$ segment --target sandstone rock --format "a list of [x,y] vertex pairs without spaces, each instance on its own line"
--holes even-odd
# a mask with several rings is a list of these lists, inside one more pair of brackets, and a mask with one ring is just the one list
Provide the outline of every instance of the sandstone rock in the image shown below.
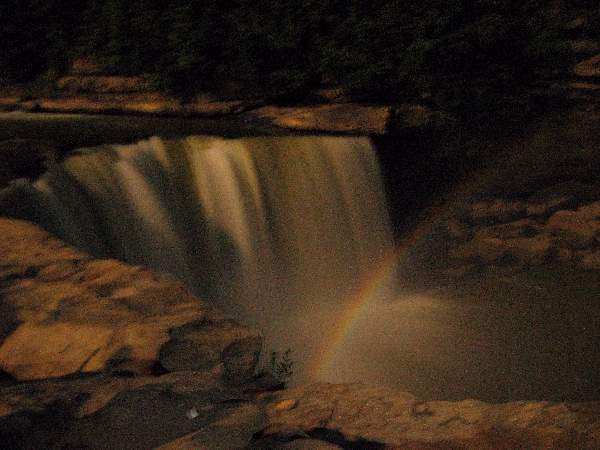
[[[600,442],[600,402],[574,404],[526,401],[492,404],[471,400],[454,402],[442,401],[422,401],[412,395],[387,388],[354,384],[310,384],[254,398],[196,374],[182,372],[156,377],[116,378],[103,376],[76,380],[51,380],[38,383],[27,383],[0,390],[0,438],[12,448],[83,448],[90,449],[117,448],[128,450],[158,448],[162,450],[214,449],[297,449],[382,448],[504,450],[520,448],[569,449],[597,449]],[[296,403],[294,408],[276,408],[279,404],[293,398]],[[194,407],[199,414],[188,420],[185,412]]]
[[319,429],[322,435],[327,433],[358,448],[470,449],[505,449],[528,448],[561,449],[572,448],[591,450],[600,447],[600,403],[572,404],[541,402],[514,402],[495,405],[473,400],[454,402],[436,401],[424,402],[410,395],[385,388],[356,385],[339,385],[316,384],[296,387],[273,395],[270,404],[275,404],[291,396],[299,400],[297,407],[291,410],[279,410],[267,407],[268,425],[262,434],[275,436],[307,433]]
[[252,111],[252,115],[261,119],[265,119],[280,127],[294,129],[339,132],[350,132],[363,133],[384,134],[390,117],[391,108],[386,106],[367,106],[350,103],[343,104],[328,104],[300,107],[286,107],[268,106]]
[[600,54],[599,54],[577,64],[574,69],[574,73],[579,76],[586,77],[600,77]]
[[0,294],[7,314],[0,318],[0,369],[19,380],[27,380],[115,370],[149,374],[160,361],[168,371],[188,370],[219,371],[227,382],[240,383],[252,376],[257,362],[261,339],[257,333],[233,321],[224,319],[191,295],[183,285],[170,276],[159,274],[112,260],[94,260],[85,254],[69,247],[36,226],[27,222],[0,219],[0,233],[3,238],[0,242]]
[[562,210],[555,213],[549,218],[546,227],[550,233],[560,237],[574,248],[584,248],[588,247],[594,242],[595,238],[600,232],[600,202],[596,202],[582,207],[574,211]]
[[250,332],[234,321],[221,319],[217,321],[205,320],[198,323],[190,323],[170,330],[170,340],[162,346],[158,359],[162,366],[169,371],[184,370],[209,370],[221,363],[223,367],[225,379],[231,382],[246,381],[254,375],[254,370],[257,365],[262,343],[262,339],[256,334]]
[[281,411],[290,410],[297,406],[297,401],[293,399],[286,399],[278,403],[273,406],[277,411]]
[[[39,98],[20,103],[23,109],[33,111],[39,111],[73,113],[81,112],[88,113],[154,114],[165,115],[178,115],[182,116],[193,115],[210,117],[214,116],[240,113],[251,105],[238,101],[218,101],[206,96],[200,96],[186,104],[179,100],[157,92],[145,92],[115,93],[107,88],[106,92],[112,93],[68,95],[58,96],[51,98]],[[115,92],[122,88],[115,87]]]

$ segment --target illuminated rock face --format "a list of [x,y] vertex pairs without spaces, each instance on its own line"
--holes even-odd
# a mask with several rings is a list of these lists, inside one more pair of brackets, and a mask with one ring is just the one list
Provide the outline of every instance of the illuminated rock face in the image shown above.
[[[574,404],[543,402],[513,402],[494,405],[474,400],[453,402],[441,401],[423,401],[409,394],[385,388],[355,384],[349,385],[315,384],[302,386],[274,394],[266,406],[267,426],[262,432],[264,442],[279,437],[305,435],[356,446],[343,448],[478,449],[512,450],[517,448],[556,449],[594,449],[600,445],[600,403]],[[282,401],[295,401],[293,408],[278,408]]]
[[17,380],[43,379],[85,373],[113,371],[148,374],[159,365],[169,371],[192,370],[218,373],[228,381],[236,383],[252,377],[262,341],[257,333],[232,321],[221,318],[172,277],[112,260],[93,260],[87,255],[72,248],[30,223],[0,219],[1,241],[0,288],[2,315],[0,319],[0,369]]
[[547,263],[566,263],[575,265],[581,268],[594,270],[600,267],[600,254],[597,247],[600,240],[600,192],[595,192],[584,198],[575,194],[564,194],[558,185],[553,194],[540,199],[521,200],[495,199],[477,202],[467,207],[460,217],[448,221],[447,232],[452,244],[449,254],[454,260],[470,263],[477,261],[487,264],[495,264],[502,263],[509,266],[537,266]]
[[163,450],[202,449],[289,450],[293,449],[326,450],[346,448],[365,449],[467,450],[564,449],[596,450],[600,443],[600,403],[516,402],[493,404],[472,400],[455,402],[439,401],[423,401],[410,394],[385,388],[356,384],[311,384],[276,392],[249,393],[239,389],[224,388],[209,378],[189,372],[180,372],[157,377],[115,378],[102,377],[73,380],[49,380],[36,385],[28,383],[0,390],[0,436],[9,448],[68,448],[140,450],[154,448]]
[[114,146],[74,154],[35,183],[18,206],[22,211],[34,211],[29,216],[66,241],[96,256],[111,257],[175,275],[200,297],[217,305],[229,315],[264,332],[269,347],[284,350],[289,347],[295,350],[294,360],[301,362],[295,376],[308,376],[308,362],[315,361],[335,323],[360,288],[384,262],[392,250],[391,232],[378,163],[369,138],[318,137],[320,136],[234,139],[195,136],[169,142],[156,138],[126,146]]

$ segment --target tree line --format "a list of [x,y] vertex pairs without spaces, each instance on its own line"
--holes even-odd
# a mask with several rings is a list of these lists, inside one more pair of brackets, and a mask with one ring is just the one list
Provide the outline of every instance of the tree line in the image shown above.
[[79,57],[93,58],[109,74],[148,74],[159,88],[185,97],[200,91],[215,91],[224,96],[267,96],[284,101],[297,101],[322,86],[341,87],[356,97],[371,101],[400,99],[413,96],[441,99],[449,104],[473,101],[530,82],[539,72],[560,70],[565,34],[561,19],[578,8],[586,14],[585,31],[589,35],[600,34],[600,7],[596,1],[577,0],[564,3],[537,0],[172,0],[3,0],[0,5],[0,82],[30,82],[40,77],[65,73],[71,61]]

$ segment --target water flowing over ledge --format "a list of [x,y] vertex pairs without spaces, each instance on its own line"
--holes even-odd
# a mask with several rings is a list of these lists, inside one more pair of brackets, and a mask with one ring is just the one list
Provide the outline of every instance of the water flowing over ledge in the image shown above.
[[54,168],[34,184],[27,206],[20,205],[36,221],[66,241],[97,256],[109,256],[174,274],[182,280],[199,296],[216,304],[231,315],[263,330],[269,347],[282,349],[292,347],[300,364],[297,374],[300,379],[310,376],[311,364],[340,333],[335,322],[351,304],[357,290],[386,259],[393,247],[387,209],[377,159],[368,138],[312,137],[226,139],[213,137],[192,136],[185,139],[169,141],[156,138],[125,146],[118,145],[81,151]]

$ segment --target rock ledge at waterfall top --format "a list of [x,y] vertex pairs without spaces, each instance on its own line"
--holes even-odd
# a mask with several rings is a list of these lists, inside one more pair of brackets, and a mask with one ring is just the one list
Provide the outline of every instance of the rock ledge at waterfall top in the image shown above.
[[391,130],[438,127],[449,119],[446,115],[419,104],[375,105],[354,102],[342,95],[332,94],[327,89],[313,94],[318,103],[305,105],[281,106],[270,104],[267,99],[222,99],[207,93],[198,95],[185,101],[151,89],[151,84],[143,77],[110,76],[98,74],[73,73],[57,80],[51,93],[34,97],[27,96],[16,88],[0,91],[0,110],[19,110],[33,112],[150,115],[215,118],[235,115],[250,125],[274,127],[278,129],[357,134],[384,134]]
[[158,366],[167,371],[193,370],[219,373],[230,382],[239,383],[253,376],[262,342],[259,334],[231,320],[226,320],[190,294],[182,284],[170,276],[154,273],[141,267],[132,266],[113,260],[94,260],[87,255],[67,246],[38,227],[26,222],[0,219],[0,295],[2,299],[0,321],[0,369],[15,380],[30,380],[69,376],[86,373],[119,371],[140,374],[150,374]]

